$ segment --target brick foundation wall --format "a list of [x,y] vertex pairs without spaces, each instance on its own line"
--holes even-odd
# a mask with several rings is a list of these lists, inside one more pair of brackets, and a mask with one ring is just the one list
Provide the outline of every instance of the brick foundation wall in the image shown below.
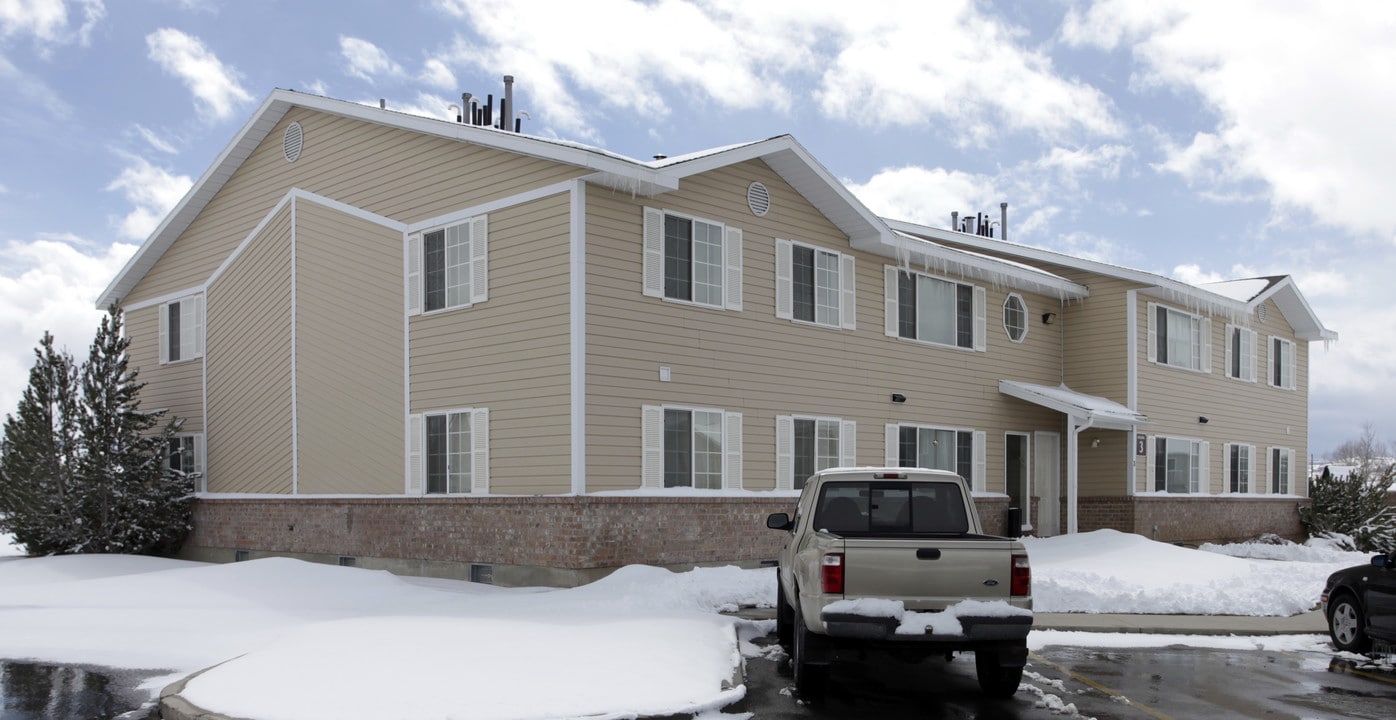
[[1163,542],[1198,544],[1205,542],[1232,542],[1250,539],[1265,533],[1272,533],[1294,540],[1302,539],[1305,534],[1298,515],[1298,508],[1309,503],[1308,499],[1286,498],[1145,497],[1083,497],[1078,500],[1078,529],[1083,532],[1106,528],[1135,533]]

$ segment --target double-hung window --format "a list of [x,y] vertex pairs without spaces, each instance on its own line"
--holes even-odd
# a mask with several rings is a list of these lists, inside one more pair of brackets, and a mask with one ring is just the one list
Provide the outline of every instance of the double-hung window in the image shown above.
[[1234,325],[1227,325],[1226,366],[1227,377],[1248,382],[1255,382],[1257,366],[1256,356],[1257,342],[1257,333],[1253,330]]
[[669,488],[726,489],[741,488],[742,414],[709,409],[668,406],[642,406],[642,486],[648,488]]
[[720,309],[740,310],[742,293],[742,230],[717,222],[652,208],[644,208],[643,247],[643,295]]
[[462,409],[449,411],[415,414],[410,417],[411,466],[408,487],[409,494],[450,494],[485,493],[489,492],[488,409]]
[[167,451],[166,466],[169,470],[182,475],[191,475],[195,477],[197,486],[201,489],[206,488],[203,482],[204,464],[204,434],[178,434],[170,437]]
[[162,364],[186,361],[202,357],[204,352],[204,295],[191,295],[159,305],[159,330],[160,360]]
[[1208,442],[1191,439],[1156,436],[1149,447],[1148,465],[1153,479],[1153,491],[1185,494],[1206,492],[1208,471]]
[[488,222],[486,216],[479,216],[410,236],[408,240],[408,314],[428,313],[466,307],[488,300]]
[[1289,448],[1271,447],[1269,460],[1270,492],[1276,494],[1289,494],[1293,493],[1294,450]]
[[776,239],[776,317],[836,328],[855,329],[856,302],[854,258],[849,255],[788,240]]
[[776,487],[783,490],[802,489],[807,478],[821,470],[832,467],[855,465],[856,422],[834,417],[811,417],[783,415],[776,418]]
[[945,470],[956,473],[971,483],[972,490],[984,492],[986,479],[986,433],[979,431],[906,424],[887,424],[886,429],[886,465],[893,467],[915,467]]
[[894,266],[885,266],[885,335],[947,346],[982,351],[987,349],[985,304],[987,292],[984,288],[943,278],[903,270]]
[[1232,493],[1247,493],[1252,492],[1251,478],[1254,472],[1254,447],[1246,444],[1229,443],[1225,445],[1224,454],[1228,491]]
[[1148,359],[1152,362],[1207,373],[1211,373],[1211,319],[1152,303],[1148,303]]
[[1270,385],[1284,389],[1295,389],[1296,356],[1295,352],[1296,346],[1294,342],[1282,338],[1271,336],[1270,341],[1270,358],[1268,363],[1269,369]]

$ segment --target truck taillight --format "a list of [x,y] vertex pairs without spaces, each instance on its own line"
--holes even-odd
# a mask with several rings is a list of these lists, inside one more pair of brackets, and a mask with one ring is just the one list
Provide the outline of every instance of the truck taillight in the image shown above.
[[828,553],[823,556],[821,564],[822,588],[825,594],[844,594],[844,553]]
[[1031,595],[1031,573],[1028,555],[1016,554],[1012,556],[1011,580],[1010,584],[1012,597],[1025,597]]

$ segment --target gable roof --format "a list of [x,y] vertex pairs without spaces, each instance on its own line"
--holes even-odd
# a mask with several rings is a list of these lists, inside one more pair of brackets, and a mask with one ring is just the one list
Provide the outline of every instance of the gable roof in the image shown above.
[[1333,341],[1338,338],[1338,333],[1325,327],[1299,291],[1292,277],[1287,275],[1228,281],[1197,286],[1156,274],[977,235],[885,218],[888,226],[897,231],[1036,262],[1052,264],[1138,283],[1154,289],[1150,294],[1182,302],[1210,313],[1238,317],[1249,314],[1267,299],[1272,297],[1299,339]]

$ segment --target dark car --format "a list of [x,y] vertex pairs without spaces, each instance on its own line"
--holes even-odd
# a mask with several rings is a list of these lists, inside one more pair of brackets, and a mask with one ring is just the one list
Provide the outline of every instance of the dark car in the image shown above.
[[1390,554],[1374,556],[1369,564],[1349,568],[1333,573],[1328,579],[1322,595],[1323,609],[1328,622],[1331,637],[1338,649],[1356,653],[1365,653],[1371,650],[1373,641],[1390,645],[1396,644],[1396,552]]

